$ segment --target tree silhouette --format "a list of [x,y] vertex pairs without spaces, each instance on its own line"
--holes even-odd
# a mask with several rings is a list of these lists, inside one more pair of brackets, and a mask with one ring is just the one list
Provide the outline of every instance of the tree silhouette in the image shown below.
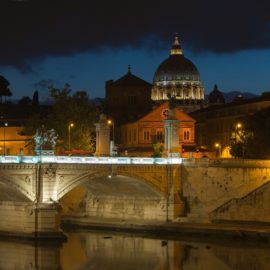
[[97,107],[93,104],[85,91],[78,91],[73,94],[69,84],[65,84],[61,89],[50,85],[49,89],[50,97],[52,101],[52,105],[50,105],[50,110],[44,114],[44,111],[37,111],[31,115],[31,117],[24,128],[22,134],[26,134],[30,136],[34,135],[37,129],[44,125],[50,129],[54,129],[59,136],[58,145],[57,144],[58,149],[65,150],[69,149],[69,142],[70,136],[68,129],[71,122],[75,125],[71,133],[71,148],[83,150],[90,152],[94,152],[95,127],[94,123],[98,122],[99,111]]
[[3,103],[3,97],[7,97],[12,96],[12,94],[9,88],[10,83],[9,82],[7,79],[0,75],[0,101],[2,105]]
[[33,95],[32,104],[35,106],[39,106],[39,95],[37,90],[36,90]]

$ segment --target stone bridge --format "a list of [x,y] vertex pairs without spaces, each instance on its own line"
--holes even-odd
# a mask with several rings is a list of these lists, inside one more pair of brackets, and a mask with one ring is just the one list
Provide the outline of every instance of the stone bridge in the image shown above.
[[[144,200],[140,210],[144,211],[143,216],[147,218],[166,220],[171,220],[183,213],[183,204],[180,198],[180,175],[182,159],[176,158],[165,159],[161,158],[119,158],[71,157],[44,156],[24,157],[18,157],[9,156],[0,158],[0,185],[2,193],[15,194],[1,197],[1,211],[3,218],[0,222],[0,231],[10,230],[10,224],[14,224],[14,231],[19,231],[23,223],[23,232],[28,233],[36,229],[36,221],[38,215],[38,230],[44,235],[59,231],[59,222],[58,217],[59,203],[64,196],[81,185],[88,185],[93,195],[99,194],[109,187],[106,197],[124,197],[123,204],[127,201],[127,194],[135,201]],[[104,215],[104,209],[98,210],[92,208],[88,211],[88,215]],[[102,196],[91,198],[94,203],[100,200]],[[119,199],[116,203],[111,200],[106,205],[119,204]],[[134,213],[129,214],[134,217]]]
[[84,197],[84,216],[93,217],[97,216],[106,217],[130,218],[200,222],[219,220],[226,220],[270,222],[270,215],[268,183],[270,179],[270,162],[258,160],[194,159],[168,158],[170,159],[105,157],[101,158],[89,157],[59,157],[55,156],[29,157],[0,157],[0,211],[1,215],[0,226],[0,233],[14,233],[43,237],[61,237],[59,210],[63,200],[68,196],[72,199],[78,199],[79,195],[74,191],[81,186],[88,187],[88,192]]

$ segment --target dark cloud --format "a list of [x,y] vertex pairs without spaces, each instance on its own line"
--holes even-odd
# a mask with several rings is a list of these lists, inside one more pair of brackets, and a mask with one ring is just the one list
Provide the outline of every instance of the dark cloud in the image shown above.
[[81,0],[66,1],[60,0],[42,0],[6,1],[2,0],[0,4],[0,65],[11,65],[27,71],[33,62],[42,59],[47,56],[59,56],[70,55],[78,52],[95,51],[108,47],[114,49],[120,49],[127,46],[139,47],[145,47],[152,50],[157,50],[171,42],[174,33],[178,32],[186,48],[201,52],[210,51],[219,53],[250,49],[270,48],[270,15],[269,11],[270,5],[267,1],[253,1],[252,5],[248,5],[246,1],[241,0],[237,1],[225,0],[221,1],[213,0],[198,1],[164,0],[111,1]]

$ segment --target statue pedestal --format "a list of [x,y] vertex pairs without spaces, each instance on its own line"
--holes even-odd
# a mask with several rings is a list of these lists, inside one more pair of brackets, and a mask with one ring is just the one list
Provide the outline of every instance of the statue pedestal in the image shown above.
[[54,150],[35,150],[36,155],[39,156],[53,156],[54,154]]
[[165,120],[164,120],[165,140],[165,149],[164,153],[168,158],[171,157],[180,157],[181,146],[179,142],[179,131],[180,121],[176,119],[167,119]]

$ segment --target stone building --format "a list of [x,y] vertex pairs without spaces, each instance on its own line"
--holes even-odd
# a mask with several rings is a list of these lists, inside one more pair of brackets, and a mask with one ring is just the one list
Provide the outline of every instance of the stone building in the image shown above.
[[230,141],[233,133],[239,123],[238,127],[245,128],[241,125],[243,118],[250,114],[253,114],[265,108],[270,107],[270,93],[263,93],[260,97],[249,99],[236,99],[232,102],[223,104],[209,106],[209,107],[192,112],[190,115],[192,117],[196,120],[196,142],[198,146],[215,151],[220,152],[221,157],[230,157],[229,150]]
[[151,98],[151,89],[152,85],[140,78],[132,74],[130,66],[129,66],[127,74],[115,81],[111,80],[106,82],[106,114],[110,116],[114,121],[116,125],[127,122],[135,120],[142,116],[151,110],[152,103]]
[[[167,119],[169,110],[169,103],[170,102],[166,101],[144,116],[138,120],[133,122],[127,123],[120,126],[117,132],[117,136],[120,142],[120,149],[119,149],[122,154],[126,154],[130,156],[149,156],[153,155],[153,144],[159,143],[164,145],[164,121]],[[195,136],[194,132],[195,128],[195,120],[184,112],[178,108],[174,108],[174,113],[175,119],[179,120],[179,127],[178,132],[180,151],[188,148],[191,150],[185,151],[187,155],[189,151],[191,152],[195,152]]]

